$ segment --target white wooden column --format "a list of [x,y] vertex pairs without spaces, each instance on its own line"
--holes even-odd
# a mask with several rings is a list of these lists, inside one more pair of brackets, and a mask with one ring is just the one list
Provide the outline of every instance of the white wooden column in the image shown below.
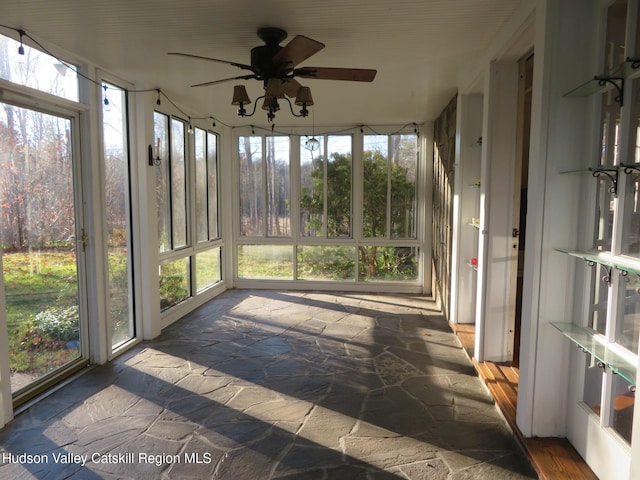
[[451,294],[450,317],[451,323],[475,323],[477,272],[470,265],[472,258],[477,258],[479,229],[470,225],[472,218],[479,218],[479,182],[482,144],[480,140],[482,133],[482,118],[483,98],[480,94],[458,95],[457,116],[457,126],[454,197]]

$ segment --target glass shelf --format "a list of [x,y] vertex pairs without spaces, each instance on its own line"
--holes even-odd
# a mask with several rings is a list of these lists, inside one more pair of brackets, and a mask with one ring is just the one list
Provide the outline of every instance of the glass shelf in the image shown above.
[[634,259],[617,256],[613,256],[610,252],[596,251],[598,250],[588,251],[574,250],[562,248],[555,248],[556,251],[570,255],[592,263],[606,266],[611,268],[615,268],[624,272],[640,275],[640,259]]
[[587,81],[575,88],[564,94],[565,97],[587,97],[605,90],[607,87],[606,83],[603,84],[599,79],[604,78],[600,76],[596,76],[591,79]]
[[608,368],[614,373],[619,375],[631,385],[636,386],[636,374],[637,366],[607,346],[594,331],[588,329],[569,322],[552,322],[551,324],[574,343],[579,346],[582,350],[589,353]]
[[640,66],[640,58],[634,58],[628,57],[623,63],[615,67],[610,71],[593,77],[575,88],[564,94],[565,97],[587,97],[597,93],[603,92],[607,89],[612,87],[616,89],[618,95],[614,100],[622,106],[624,93],[625,80],[635,73]]
[[586,97],[604,91],[612,86],[618,90],[619,98],[617,101],[621,102],[624,86],[624,80],[632,74],[637,68],[638,63],[637,59],[628,58],[625,62],[615,67],[610,71],[593,77],[563,95],[566,97]]
[[[567,175],[588,174],[592,175],[597,172],[616,172],[619,166],[598,166],[596,167],[588,167],[576,169],[560,171],[559,174]],[[622,166],[627,166],[625,165],[619,165]]]

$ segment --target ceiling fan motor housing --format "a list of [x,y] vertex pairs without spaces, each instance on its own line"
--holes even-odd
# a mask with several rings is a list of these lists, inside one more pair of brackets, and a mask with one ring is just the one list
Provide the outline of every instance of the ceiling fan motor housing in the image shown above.
[[253,70],[261,79],[276,78],[280,78],[285,76],[288,68],[289,72],[294,67],[289,67],[285,64],[274,64],[273,58],[283,47],[276,45],[264,45],[262,46],[254,47],[251,51],[251,65]]

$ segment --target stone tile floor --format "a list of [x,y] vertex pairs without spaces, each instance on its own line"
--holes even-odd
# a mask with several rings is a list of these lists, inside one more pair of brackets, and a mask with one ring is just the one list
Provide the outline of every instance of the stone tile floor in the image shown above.
[[448,326],[429,298],[410,296],[230,290],[166,329],[158,339],[142,343],[105,366],[96,367],[22,413],[0,433],[0,478],[5,479],[191,479],[259,480],[264,479],[377,479],[495,480],[537,478]]

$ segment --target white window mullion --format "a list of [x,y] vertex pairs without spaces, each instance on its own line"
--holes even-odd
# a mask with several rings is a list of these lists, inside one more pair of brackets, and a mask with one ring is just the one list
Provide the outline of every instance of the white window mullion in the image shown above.
[[300,233],[300,199],[301,195],[300,172],[300,136],[294,135],[290,137],[289,148],[289,200],[290,206],[289,211],[291,234],[293,253],[293,274],[294,280],[297,280],[297,245],[299,241]]
[[322,237],[326,239],[328,236],[328,183],[327,179],[328,173],[328,166],[329,158],[328,143],[330,136],[328,135],[323,136],[324,148],[325,153],[323,163],[323,191],[322,195],[323,201],[322,226]]
[[364,193],[363,187],[364,183],[364,160],[363,156],[364,138],[362,131],[357,131],[352,137],[352,212],[351,216],[352,232],[352,237],[355,242],[355,282],[361,281],[361,276],[359,259],[360,247],[365,239],[363,229],[364,221],[363,217],[364,209],[364,201],[363,197]]
[[392,192],[392,167],[393,169],[392,160],[392,136],[388,134],[387,139],[388,144],[387,151],[387,193],[386,197],[387,201],[386,210],[386,222],[385,239],[391,239],[391,214]]
[[267,204],[268,198],[268,171],[266,159],[267,153],[267,149],[266,136],[262,134],[261,138],[262,146],[261,169],[262,185],[261,194],[262,210],[261,214],[262,218],[262,230],[261,234],[262,238],[268,238],[268,208]]

